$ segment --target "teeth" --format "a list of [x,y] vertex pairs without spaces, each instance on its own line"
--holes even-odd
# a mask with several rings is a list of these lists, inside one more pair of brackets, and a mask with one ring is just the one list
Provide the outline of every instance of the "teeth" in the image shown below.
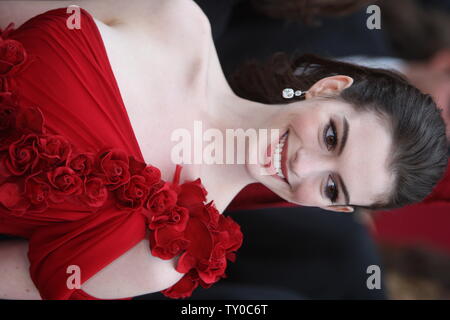
[[282,156],[281,156],[285,141],[286,141],[287,136],[287,132],[280,138],[279,143],[276,147],[274,153],[274,167],[278,176],[282,178],[285,178],[282,172],[281,167],[281,162]]

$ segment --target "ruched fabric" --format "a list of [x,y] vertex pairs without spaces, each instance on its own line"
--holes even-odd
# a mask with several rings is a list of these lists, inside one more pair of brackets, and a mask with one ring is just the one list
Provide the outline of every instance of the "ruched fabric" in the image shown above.
[[174,166],[174,182],[164,182],[158,169],[145,162],[132,128],[99,31],[92,16],[81,7],[81,29],[69,29],[66,25],[68,15],[64,7],[35,16],[16,29],[12,23],[0,32],[0,233],[21,236],[29,241],[30,274],[43,299],[96,299],[70,283],[74,265],[80,272],[81,284],[134,246],[149,234],[152,254],[166,260],[180,254],[177,270],[185,274],[181,281],[162,293],[173,298],[187,297],[199,284],[206,288],[225,276],[226,261],[234,261],[234,252],[241,246],[242,238],[239,226],[230,218],[220,215],[212,202],[206,204],[206,193],[199,180],[179,184],[181,166]]

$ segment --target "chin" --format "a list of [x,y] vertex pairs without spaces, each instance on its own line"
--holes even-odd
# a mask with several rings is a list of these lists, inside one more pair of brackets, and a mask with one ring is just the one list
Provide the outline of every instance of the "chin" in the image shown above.
[[[268,145],[254,145],[250,146],[246,161],[246,168],[249,173],[256,181],[261,183],[277,194],[285,199],[290,198],[292,191],[291,185],[289,183],[288,169],[287,165],[288,161],[288,138],[289,130],[286,128],[281,136],[271,137],[272,138]],[[253,161],[256,159],[250,159],[250,154],[257,155],[257,161]]]
[[[250,145],[248,152],[245,166],[247,171],[252,178],[254,182],[262,184],[273,192],[287,201],[293,202],[289,200],[293,198],[291,185],[285,177],[288,177],[287,172],[287,134],[286,137],[280,136],[274,137],[273,141],[269,141],[269,145]],[[255,157],[251,160],[249,154],[257,155],[257,161],[255,161]]]

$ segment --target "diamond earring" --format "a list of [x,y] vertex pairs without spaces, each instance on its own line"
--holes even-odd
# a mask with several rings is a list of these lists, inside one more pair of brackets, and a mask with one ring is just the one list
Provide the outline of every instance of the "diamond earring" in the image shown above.
[[292,88],[285,88],[282,92],[282,96],[287,99],[290,99],[294,97],[295,96],[299,97],[305,94],[306,94],[307,91],[303,91],[299,90],[294,91]]

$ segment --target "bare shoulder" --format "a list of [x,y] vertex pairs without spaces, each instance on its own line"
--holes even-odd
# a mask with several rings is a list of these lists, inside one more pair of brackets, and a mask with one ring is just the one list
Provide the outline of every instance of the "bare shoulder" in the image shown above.
[[[188,24],[200,33],[209,35],[211,31],[211,26],[209,21],[206,15],[200,7],[192,0],[173,0],[169,2],[170,4],[166,4],[166,10],[168,18],[173,22],[178,21],[183,23],[188,22]],[[188,25],[183,25],[183,27],[190,29]],[[174,25],[176,26],[176,22]]]
[[199,46],[210,39],[212,40],[211,25],[206,15],[198,5],[192,0],[169,0],[165,5],[163,10],[160,11],[158,15],[150,14],[143,24],[132,23],[128,25],[136,32],[141,31],[158,41],[159,44],[165,45],[169,48],[175,48],[182,51],[187,51],[191,49],[198,51]]
[[99,299],[116,299],[137,296],[163,290],[173,285],[181,279],[183,275],[175,270],[175,259],[165,260],[152,256],[149,246],[149,243],[146,239],[141,241],[136,245],[97,273],[92,277],[82,284],[81,289],[87,293]]
[[119,32],[125,36],[131,36],[137,39],[147,39],[154,44],[165,46],[170,49],[175,49],[187,52],[197,49],[201,41],[206,44],[208,40],[212,40],[210,23],[207,17],[199,6],[192,0],[129,0],[125,1],[107,0],[90,0],[64,1],[0,1],[0,28],[6,27],[10,22],[14,22],[17,27],[34,16],[56,8],[68,7],[74,5],[79,6],[89,12],[95,19],[109,28],[109,32]]
[[110,28],[131,41],[139,54],[147,59],[151,58],[155,61],[142,64],[148,66],[154,76],[156,70],[163,69],[165,77],[172,77],[178,79],[177,86],[185,89],[189,88],[188,92],[201,92],[206,78],[211,49],[214,46],[210,23],[207,16],[193,0],[167,0],[162,10],[157,14],[149,14],[147,19],[142,19],[143,23],[133,22],[115,25]]

